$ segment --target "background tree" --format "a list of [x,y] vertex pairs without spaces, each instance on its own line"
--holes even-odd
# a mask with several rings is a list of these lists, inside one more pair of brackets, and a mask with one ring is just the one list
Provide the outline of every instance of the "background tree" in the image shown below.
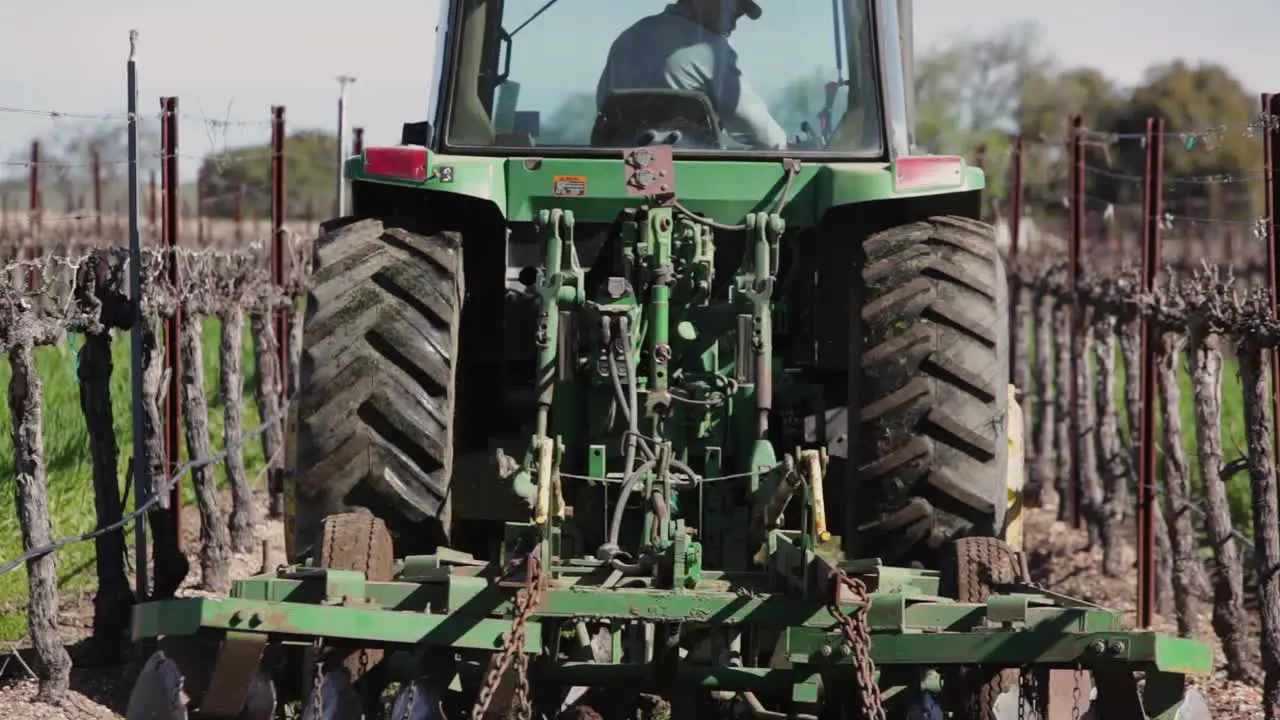
[[[79,124],[59,124],[56,130],[38,138],[41,145],[41,198],[46,214],[59,214],[67,210],[92,206],[92,171],[90,160],[93,149],[97,149],[100,159],[104,211],[110,212],[114,204],[123,204],[127,198],[127,128],[117,123],[85,123]],[[10,152],[6,160],[12,164],[0,180],[0,191],[7,196],[11,212],[25,211],[29,204],[29,175],[30,146]],[[139,120],[139,170],[142,177],[159,168],[159,129],[157,120],[142,116]]]
[[939,154],[958,154],[973,160],[979,147],[986,146],[987,200],[997,208],[1001,206],[1007,193],[1009,136],[1017,132],[1023,89],[1032,79],[1048,76],[1052,73],[1053,60],[1043,49],[1043,29],[1035,22],[1021,22],[1005,26],[987,36],[960,36],[932,49],[918,53],[916,64],[916,139],[921,151]]
[[[1064,219],[1067,208],[1062,200],[1067,192],[1070,115],[1082,115],[1086,127],[1097,129],[1112,128],[1127,99],[1122,91],[1099,71],[1091,68],[1074,68],[1061,71],[1050,65],[1028,74],[1018,92],[1017,126],[1020,133],[1029,143],[1039,145],[1024,155],[1025,204],[1039,213]],[[1107,177],[1094,175],[1086,179],[1088,195],[1117,202],[1132,202],[1131,186]],[[1105,167],[1113,164],[1110,148],[1090,143],[1086,148],[1086,160],[1090,165]],[[1141,201],[1140,187],[1137,202]]]
[[[1149,68],[1143,81],[1116,110],[1113,121],[1106,129],[1121,133],[1142,133],[1147,117],[1163,117],[1166,122],[1166,130],[1176,136],[1166,139],[1165,170],[1169,176],[1257,175],[1260,168],[1258,139],[1228,128],[1238,128],[1258,113],[1257,96],[1250,92],[1223,66],[1211,63],[1191,65],[1181,59]],[[1261,183],[1240,186],[1240,191],[1215,196],[1213,191],[1224,187],[1207,183],[1167,184],[1165,200],[1173,214],[1185,214],[1183,208],[1193,209],[1190,215],[1219,217],[1250,217],[1262,214],[1263,201]],[[1131,174],[1142,174],[1144,153],[1137,143],[1122,144],[1117,164]],[[1219,129],[1202,135],[1175,135],[1179,133],[1200,131],[1213,128]]]
[[[269,214],[271,207],[270,165],[271,159],[270,144],[262,144],[231,149],[207,156],[200,165],[199,175],[203,197],[203,214],[213,217],[229,217],[233,214],[237,196],[243,186],[244,200],[242,211],[246,217],[254,215],[261,217]],[[286,204],[288,217],[302,217],[315,210],[324,215],[334,202],[335,155],[337,150],[336,137],[332,132],[317,130],[302,130],[287,136],[285,171],[288,178]]]

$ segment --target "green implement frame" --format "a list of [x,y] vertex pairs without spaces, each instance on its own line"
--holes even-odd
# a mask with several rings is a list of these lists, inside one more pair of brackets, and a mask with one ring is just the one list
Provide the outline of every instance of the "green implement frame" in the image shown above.
[[[534,684],[665,689],[676,687],[781,695],[802,706],[820,701],[823,684],[846,682],[857,656],[840,632],[835,611],[862,616],[869,631],[873,674],[890,717],[923,693],[940,693],[943,675],[959,667],[1089,670],[1098,692],[1094,706],[1100,718],[1174,718],[1183,700],[1187,675],[1212,672],[1212,650],[1202,642],[1122,628],[1119,614],[1027,585],[1010,585],[983,604],[957,602],[940,596],[938,572],[884,566],[875,560],[833,564],[809,549],[800,533],[776,530],[769,534],[763,570],[733,573],[697,570],[697,542],[676,542],[672,552],[689,560],[675,589],[624,586],[603,563],[584,560],[552,565],[524,627],[523,653],[535,657],[565,640],[565,630],[584,620],[608,626],[612,640],[611,658],[621,658],[628,627],[655,627],[644,662],[555,661],[538,664],[530,672]],[[367,582],[363,573],[297,566],[235,582],[229,598],[185,598],[145,603],[134,608],[134,639],[198,635],[223,647],[236,644],[306,648],[318,642],[388,650],[392,666],[412,667],[424,653],[445,651],[454,656],[452,686],[478,679],[489,655],[507,643],[517,609],[516,594],[528,581],[519,566],[482,563],[464,555],[447,553],[403,559],[392,582]],[[772,646],[769,663],[761,667],[726,664],[673,651],[682,633],[701,628],[748,627]],[[860,602],[834,579],[839,576],[858,579],[868,587],[868,602]],[[514,523],[507,525],[508,538],[535,537],[537,526]],[[1139,692],[1135,672],[1145,673],[1145,687]]]

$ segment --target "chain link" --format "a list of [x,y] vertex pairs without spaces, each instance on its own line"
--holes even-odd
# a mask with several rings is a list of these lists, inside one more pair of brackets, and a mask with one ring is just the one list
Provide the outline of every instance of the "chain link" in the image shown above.
[[1019,690],[1018,697],[1019,702],[1018,709],[1018,720],[1025,720],[1029,708],[1032,718],[1043,719],[1040,703],[1042,698],[1039,673],[1032,667],[1019,668],[1018,686]]
[[1073,700],[1073,705],[1072,718],[1075,720],[1080,720],[1082,713],[1080,706],[1081,687],[1080,689],[1083,672],[1078,666],[1073,674],[1073,690],[1072,694]]
[[1026,720],[1026,711],[1028,698],[1027,681],[1025,676],[1024,669],[1019,669],[1018,692],[1017,720]]
[[[506,634],[502,649],[492,657],[471,714],[472,720],[480,720],[488,710],[502,677],[514,661],[516,676],[516,684],[513,700],[514,717],[520,720],[529,720],[532,715],[527,674],[528,658],[524,651],[527,621],[541,599],[542,581],[538,557],[539,548],[535,546],[526,557],[528,571],[526,585],[518,591],[515,601],[515,614],[510,632]],[[520,558],[514,558],[504,570],[504,577],[519,563]]]
[[[886,720],[886,714],[879,688],[875,680],[875,666],[870,654],[871,639],[866,620],[866,616],[869,606],[869,597],[865,585],[860,579],[852,578],[837,570],[835,574],[836,592],[829,610],[841,626],[841,631],[853,654],[853,663],[861,699],[861,715],[868,720]],[[861,608],[851,617],[840,608],[839,603],[841,586],[848,588]]]
[[416,702],[417,682],[411,679],[406,696],[406,703],[400,720],[412,720],[413,708]]
[[311,705],[314,720],[322,720],[323,716],[323,685],[324,665],[322,651],[318,639],[315,645],[316,652],[313,669],[313,679],[311,697]]
[[359,677],[362,678],[369,673],[370,667],[370,656],[367,648],[361,648],[359,652],[358,659],[360,670]]

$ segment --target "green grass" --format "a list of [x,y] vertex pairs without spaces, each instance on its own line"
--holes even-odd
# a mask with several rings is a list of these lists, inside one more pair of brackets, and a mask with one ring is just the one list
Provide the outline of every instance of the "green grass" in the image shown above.
[[[1242,386],[1237,359],[1228,353],[1223,359],[1221,398],[1221,433],[1224,462],[1230,462],[1245,455],[1247,451]],[[1184,352],[1179,366],[1180,412],[1183,446],[1189,466],[1192,502],[1203,509],[1203,479],[1198,458],[1194,395],[1189,368],[1189,354]],[[1227,493],[1234,526],[1247,535],[1252,534],[1251,493],[1249,476],[1241,472],[1227,482]],[[1117,347],[1116,369],[1118,374],[1116,396],[1122,430],[1126,439],[1134,436],[1128,426],[1125,395],[1126,386],[1122,357]],[[1162,455],[1157,455],[1157,481],[1163,485],[1164,473]],[[1036,333],[1029,333],[1030,344],[1029,357],[1034,359]],[[1163,425],[1157,413],[1157,438]],[[1198,527],[1204,525],[1197,514],[1194,521]],[[1089,361],[1091,370],[1096,364],[1091,354]]]
[[[1221,433],[1224,461],[1230,462],[1247,454],[1242,385],[1236,357],[1225,357],[1222,384]],[[1186,356],[1179,370],[1179,383],[1181,390],[1180,412],[1183,429],[1183,443],[1187,454],[1191,475],[1190,481],[1193,501],[1203,497],[1203,480],[1196,446],[1197,438],[1193,389]],[[1233,525],[1248,535],[1252,533],[1251,496],[1250,480],[1247,473],[1241,473],[1227,481],[1227,494],[1232,514]]]
[[[55,539],[81,534],[97,527],[87,431],[80,408],[76,352],[84,341],[78,336],[59,346],[38,348],[35,361],[43,384],[43,426],[51,520]],[[115,435],[120,452],[118,476],[123,491],[132,444],[129,352],[129,332],[118,332],[113,341],[113,371],[111,385]],[[58,575],[63,598],[92,592],[96,586],[94,543],[90,541],[67,546],[58,552]],[[209,318],[202,327],[206,390],[210,408],[209,424],[214,452],[223,448],[223,406],[218,387],[220,322]],[[0,577],[0,640],[16,641],[26,633],[27,580],[24,567]],[[12,442],[12,422],[7,395],[11,372],[7,357],[0,359],[0,391],[5,411],[0,412],[0,503],[14,504],[14,456]],[[260,419],[256,405],[252,400],[255,380],[251,341],[246,329],[242,366],[245,372],[244,429],[256,428]],[[23,548],[16,513],[0,514],[0,563],[22,554]],[[244,445],[245,458],[251,481],[264,465],[261,442],[256,439]],[[188,474],[183,483],[186,504],[195,502]],[[225,471],[220,463],[214,467],[220,487],[225,483]],[[133,509],[134,493],[130,492],[126,512]],[[132,530],[128,529],[125,536],[132,550]]]

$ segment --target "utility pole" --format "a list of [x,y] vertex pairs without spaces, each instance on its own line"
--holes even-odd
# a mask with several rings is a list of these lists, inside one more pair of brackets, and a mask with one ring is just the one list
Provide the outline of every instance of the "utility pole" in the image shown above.
[[343,217],[346,213],[346,182],[344,169],[345,153],[343,145],[347,134],[346,99],[347,85],[356,81],[353,76],[341,75],[337,77],[340,86],[340,91],[338,103],[338,121],[336,149],[337,166],[336,173],[336,185],[335,218]]

